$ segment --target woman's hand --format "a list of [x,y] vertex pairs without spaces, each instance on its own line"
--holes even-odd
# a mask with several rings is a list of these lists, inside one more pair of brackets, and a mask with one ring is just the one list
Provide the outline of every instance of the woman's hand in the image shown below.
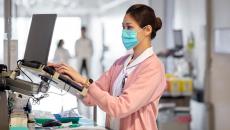
[[48,66],[50,66],[54,67],[57,72],[61,74],[67,75],[68,76],[73,80],[78,83],[83,84],[85,83],[86,79],[87,78],[85,78],[78,73],[75,69],[68,65],[63,63],[59,64],[48,63]]

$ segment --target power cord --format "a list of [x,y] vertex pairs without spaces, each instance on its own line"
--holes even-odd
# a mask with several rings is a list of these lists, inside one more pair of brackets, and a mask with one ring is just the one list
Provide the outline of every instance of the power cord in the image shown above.
[[[70,85],[68,89],[64,94],[62,94],[54,92],[47,92],[51,94],[55,94],[61,96],[62,96],[66,95],[69,91],[70,89]],[[66,83],[65,82],[64,89],[65,90]]]
[[40,104],[40,100],[44,98],[46,98],[50,95],[48,94],[44,94],[39,97],[35,97],[33,94],[29,99],[32,99],[32,104],[35,105],[37,104],[38,106]]
[[22,62],[22,60],[18,60],[17,63],[17,68],[30,80],[33,84],[33,80],[23,71],[19,65],[20,62]]
[[[48,92],[46,93],[54,94],[62,96],[66,95],[70,89],[70,85],[66,93],[62,94],[61,94],[54,92]],[[52,80],[53,76],[52,75],[50,80],[49,78],[48,85],[49,87],[50,85],[50,83],[55,81]],[[64,90],[65,90],[66,84],[65,82],[64,86]]]

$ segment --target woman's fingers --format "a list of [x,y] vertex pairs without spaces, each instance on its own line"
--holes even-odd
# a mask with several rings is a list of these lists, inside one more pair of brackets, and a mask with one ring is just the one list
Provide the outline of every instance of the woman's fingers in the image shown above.
[[61,67],[63,68],[59,68],[57,71],[60,73],[69,75],[73,75],[74,74],[73,71],[72,71],[65,67]]
[[69,70],[69,68],[65,66],[60,66],[62,67],[57,68],[57,71],[64,69],[65,70]]
[[59,73],[66,75],[70,75],[64,70],[60,70]]
[[63,68],[58,70],[57,71],[62,74],[66,74],[67,73],[68,75],[69,71],[66,69]]
[[62,74],[66,75],[71,76],[71,72],[65,69],[61,69],[57,71],[61,74]]
[[69,70],[64,69],[60,69],[58,72],[62,74],[66,75],[72,79],[72,80],[76,80],[73,78],[75,77],[73,72]]
[[47,66],[52,66],[53,67],[57,66],[57,64],[49,62],[48,62]]
[[57,69],[64,67],[68,68],[72,68],[71,67],[65,64],[59,64],[55,66]]
[[58,64],[54,67],[58,68],[62,66],[61,64]]
[[60,66],[70,67],[70,66],[64,63],[61,63]]
[[73,80],[77,82],[80,82],[81,80],[81,75],[74,69],[70,66],[64,63],[58,64],[52,63],[48,63],[47,66],[51,66],[55,68],[55,69],[58,73],[63,74],[69,77]]
[[68,76],[74,80],[76,80],[78,82],[80,76],[78,72],[74,69],[66,64],[61,63],[61,64],[56,65],[55,68],[58,73],[63,74]]

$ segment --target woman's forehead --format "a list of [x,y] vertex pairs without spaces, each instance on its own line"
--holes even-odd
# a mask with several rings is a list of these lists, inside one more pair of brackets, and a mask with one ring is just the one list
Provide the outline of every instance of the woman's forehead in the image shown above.
[[127,14],[124,16],[123,23],[121,24],[129,25],[127,24],[138,25],[138,23],[134,20],[136,19],[132,19],[134,18],[129,14]]
[[134,20],[131,15],[127,14],[124,16],[123,22],[124,21],[134,21]]
[[122,24],[126,25],[133,24],[133,21],[126,21],[124,20]]

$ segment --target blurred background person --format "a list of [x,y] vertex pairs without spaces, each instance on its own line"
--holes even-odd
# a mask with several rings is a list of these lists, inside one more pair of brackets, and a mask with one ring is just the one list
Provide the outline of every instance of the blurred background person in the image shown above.
[[64,40],[62,39],[60,39],[57,45],[56,51],[55,52],[53,61],[56,63],[68,63],[70,58],[71,58],[69,51],[63,47],[64,45]]
[[[46,99],[50,100],[55,99],[59,99],[61,102],[59,104],[55,104],[56,109],[61,111],[60,112],[62,115],[64,111],[66,111],[71,110],[71,109],[76,107],[77,106],[77,102],[75,102],[69,103],[64,101],[71,101],[75,99],[75,97],[69,93],[66,93],[65,91],[58,89],[57,88],[52,86],[49,91],[49,97]],[[65,43],[63,39],[60,39],[57,44],[57,48],[56,48],[53,60],[56,63],[62,63],[69,64],[71,57],[68,49],[64,48],[64,45]]]
[[78,65],[77,65],[81,74],[83,74],[84,69],[85,70],[85,74],[87,77],[90,76],[90,68],[91,58],[93,54],[93,47],[91,39],[86,36],[87,28],[84,26],[82,26],[81,29],[81,37],[76,41],[75,46],[75,52],[77,59],[77,61]]
[[[93,47],[91,39],[86,36],[87,28],[84,26],[82,26],[81,29],[81,37],[76,41],[75,46],[75,53],[77,61],[77,67],[80,73],[83,75],[85,74],[86,77],[89,77],[90,75],[90,68],[91,60],[93,53]],[[78,110],[80,114],[80,115],[90,119],[94,118],[93,117],[93,111],[92,107],[89,107],[85,105],[78,99],[77,100],[78,106]],[[85,73],[82,72],[86,71],[85,72]]]

